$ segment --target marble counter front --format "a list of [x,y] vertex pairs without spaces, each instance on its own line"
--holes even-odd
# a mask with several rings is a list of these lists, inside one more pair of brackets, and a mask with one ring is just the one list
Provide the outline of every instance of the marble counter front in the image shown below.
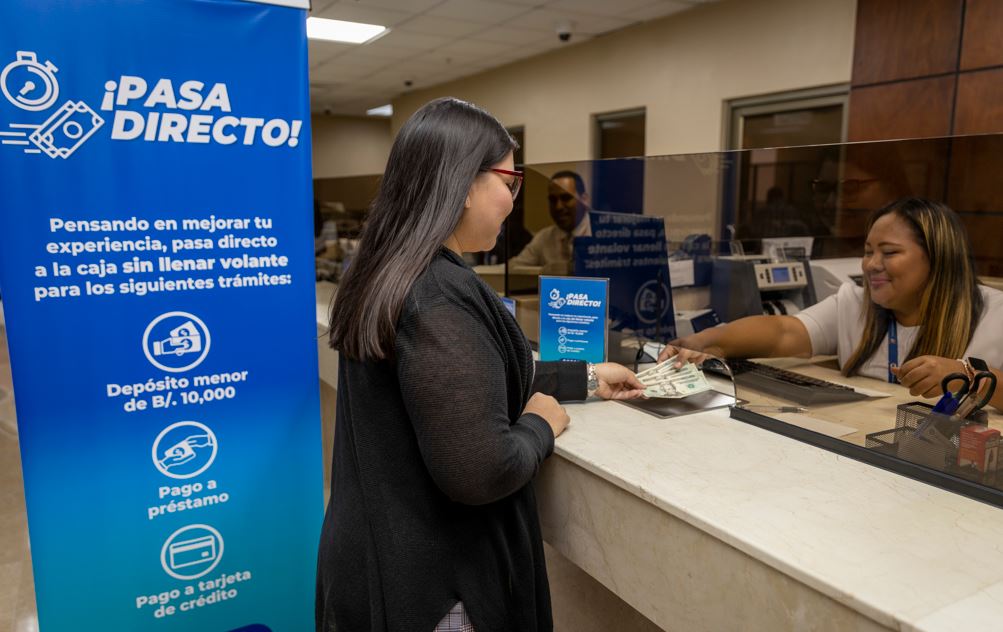
[[666,630],[775,629],[868,629],[921,630],[992,629],[1003,627],[1003,510],[799,442],[729,418],[727,409],[662,420],[613,401],[567,405],[573,423],[561,437],[540,478],[540,504],[545,536],[551,545],[651,620]]

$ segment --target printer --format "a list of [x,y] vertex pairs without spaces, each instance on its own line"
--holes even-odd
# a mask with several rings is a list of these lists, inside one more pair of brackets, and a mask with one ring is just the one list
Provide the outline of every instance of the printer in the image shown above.
[[863,277],[861,267],[861,260],[858,256],[849,258],[839,258],[811,260],[809,263],[813,285],[817,301],[820,301],[836,293],[841,285],[847,282],[855,282],[858,286],[863,284]]

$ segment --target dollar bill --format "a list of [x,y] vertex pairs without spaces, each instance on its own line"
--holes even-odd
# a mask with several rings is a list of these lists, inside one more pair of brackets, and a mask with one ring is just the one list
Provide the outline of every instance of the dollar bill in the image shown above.
[[679,398],[706,391],[712,388],[699,368],[689,362],[680,367],[673,366],[675,356],[651,368],[637,374],[638,379],[645,385],[644,395],[648,397],[665,398]]
[[710,385],[703,376],[696,376],[695,378],[683,380],[668,381],[652,384],[645,387],[644,394],[649,397],[656,397],[679,398],[707,391],[711,389]]

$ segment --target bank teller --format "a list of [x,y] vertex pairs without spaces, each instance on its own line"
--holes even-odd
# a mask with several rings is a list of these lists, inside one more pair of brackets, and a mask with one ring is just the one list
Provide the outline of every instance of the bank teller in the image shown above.
[[[941,395],[941,379],[951,372],[972,372],[965,359],[972,355],[985,360],[1003,382],[1003,292],[979,285],[967,235],[958,215],[944,204],[919,198],[903,198],[877,211],[870,217],[861,265],[865,281],[863,288],[846,282],[836,294],[794,316],[751,316],[674,341],[660,353],[659,362],[678,352],[680,366],[685,360],[699,362],[709,355],[728,358],[809,356],[836,354],[843,375],[861,375],[903,384],[913,396],[936,397]],[[998,389],[990,403],[1003,409],[1003,389]]]

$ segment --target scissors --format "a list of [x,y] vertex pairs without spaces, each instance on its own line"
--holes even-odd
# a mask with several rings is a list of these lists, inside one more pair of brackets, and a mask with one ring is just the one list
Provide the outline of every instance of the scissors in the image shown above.
[[[956,409],[956,415],[963,419],[966,418],[974,412],[980,410],[989,403],[995,391],[997,384],[997,379],[994,373],[987,371],[979,371],[974,374],[967,389],[967,393],[959,403]],[[989,381],[989,386],[980,397],[981,386],[983,381]]]
[[[939,413],[946,415],[951,415],[958,409],[962,399],[966,397],[970,391],[972,385],[972,381],[967,375],[960,373],[951,373],[944,377],[941,383],[943,395],[934,407],[932,412]],[[952,391],[948,386],[953,382],[961,382],[961,387],[956,391]]]

